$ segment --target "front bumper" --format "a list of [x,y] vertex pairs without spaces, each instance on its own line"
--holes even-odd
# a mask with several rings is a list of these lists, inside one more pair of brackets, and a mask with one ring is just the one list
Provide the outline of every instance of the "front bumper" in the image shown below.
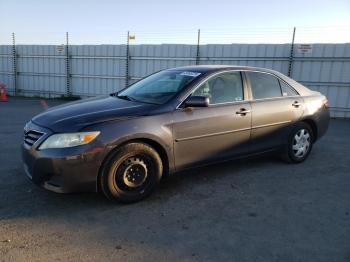
[[25,143],[22,144],[22,156],[25,174],[31,180],[36,184],[52,191],[60,193],[81,192],[95,192],[96,190],[98,172],[104,156],[104,148],[95,143],[70,148],[38,150],[38,146],[52,133],[51,131],[35,125],[35,130],[41,131],[46,134],[31,146],[30,146]]

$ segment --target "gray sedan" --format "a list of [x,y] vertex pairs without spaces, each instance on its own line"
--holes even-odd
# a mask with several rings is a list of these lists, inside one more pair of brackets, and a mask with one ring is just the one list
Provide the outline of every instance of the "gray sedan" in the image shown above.
[[154,190],[162,177],[186,169],[217,162],[269,152],[273,152],[289,163],[301,163],[308,157],[315,142],[326,133],[329,122],[328,100],[324,95],[311,90],[278,72],[260,68],[229,66],[191,66],[160,71],[145,78],[125,89],[107,96],[83,100],[50,109],[36,116],[25,125],[22,152],[25,172],[34,183],[56,192],[99,191],[110,199],[126,202],[137,201],[146,197]]

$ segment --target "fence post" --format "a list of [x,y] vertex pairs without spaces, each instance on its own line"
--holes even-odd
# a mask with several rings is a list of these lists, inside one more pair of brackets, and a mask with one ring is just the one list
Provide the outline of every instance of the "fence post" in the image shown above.
[[126,63],[125,80],[125,87],[128,87],[129,85],[129,66],[130,54],[129,56],[130,49],[129,40],[130,42],[129,36],[130,38],[129,32],[128,30],[127,34],[127,38],[126,53]]
[[196,60],[196,65],[199,65],[200,59],[200,29],[198,29],[197,38],[197,45]]
[[71,84],[70,77],[71,79],[70,68],[70,64],[69,47],[69,35],[67,31],[66,33],[66,49],[65,47],[66,55],[66,59],[65,57],[66,63],[66,94],[68,97],[71,96]]
[[17,93],[17,73],[18,75],[17,68],[17,57],[16,46],[15,37],[15,33],[12,33],[12,48],[13,66],[13,80],[14,94],[16,97]]
[[295,37],[296,27],[293,28],[293,33],[291,45],[289,60],[288,75],[290,78],[292,70],[292,66],[294,55],[294,45]]

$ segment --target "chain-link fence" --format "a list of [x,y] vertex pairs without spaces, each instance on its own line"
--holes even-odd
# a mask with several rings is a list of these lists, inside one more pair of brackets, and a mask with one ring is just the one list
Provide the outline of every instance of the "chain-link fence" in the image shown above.
[[333,115],[350,117],[350,42],[349,27],[333,27],[305,28],[240,28],[213,30],[173,30],[169,32],[150,31],[116,32],[100,32],[94,35],[88,32],[68,33],[59,35],[51,33],[46,34],[22,33],[14,34],[1,42],[0,49],[0,81],[7,84],[9,93],[13,95],[55,97],[60,96],[80,96],[84,97],[110,93],[121,89],[139,79],[158,70],[185,65],[218,64],[244,65],[270,68],[288,75],[312,89],[320,91],[328,96]]

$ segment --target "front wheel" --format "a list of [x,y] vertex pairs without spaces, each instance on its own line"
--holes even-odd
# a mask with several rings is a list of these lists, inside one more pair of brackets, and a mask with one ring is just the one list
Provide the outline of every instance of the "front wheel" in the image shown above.
[[312,130],[308,124],[303,122],[301,122],[296,124],[289,136],[287,145],[284,151],[283,158],[286,161],[290,163],[300,163],[304,161],[308,156],[311,152],[314,139]]
[[129,143],[119,148],[109,156],[102,169],[100,179],[100,184],[102,191],[106,197],[110,199],[128,203],[138,201],[145,198],[153,191],[160,181],[163,171],[162,161],[157,151],[150,146],[143,143]]

